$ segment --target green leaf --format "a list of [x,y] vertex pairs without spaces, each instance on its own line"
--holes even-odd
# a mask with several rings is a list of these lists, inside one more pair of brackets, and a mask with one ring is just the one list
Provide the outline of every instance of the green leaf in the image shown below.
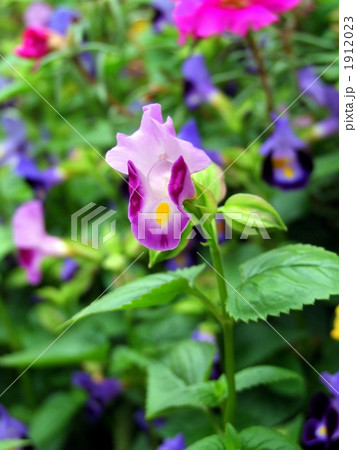
[[206,406],[212,407],[219,405],[226,390],[225,382],[217,381],[202,381],[207,378],[212,365],[216,349],[212,344],[201,342],[190,341],[178,345],[165,359],[165,364],[156,362],[149,366],[146,408],[146,414],[150,419],[158,416],[164,412],[170,411],[174,409],[187,407],[202,408]]
[[31,441],[29,440],[15,439],[17,440],[1,440],[0,443],[0,450],[13,450],[19,448],[23,448],[29,446],[31,443]]
[[[225,444],[223,440],[220,436],[216,435],[212,435],[204,438],[192,444],[187,447],[187,450],[226,450]],[[238,449],[233,449],[236,450]]]
[[188,290],[193,281],[204,269],[205,265],[199,265],[172,272],[160,273],[146,276],[118,288],[107,294],[94,303],[88,306],[71,318],[64,326],[68,324],[93,314],[112,311],[142,308],[161,305],[169,302],[178,295]]
[[[235,383],[236,391],[238,392],[262,385],[270,384],[279,382],[292,381],[301,387],[303,386],[303,378],[297,373],[291,370],[279,367],[264,365],[251,367],[239,371],[235,375]],[[297,395],[299,394],[299,390],[297,390]]]
[[86,401],[86,397],[85,393],[78,390],[68,393],[56,393],[47,398],[45,401],[36,412],[32,421],[30,429],[30,435],[37,448],[37,446],[45,448],[52,440],[66,431],[73,417],[82,407]]
[[225,446],[225,450],[237,450],[241,449],[241,444],[240,437],[238,433],[232,425],[228,423],[226,427],[224,439]]
[[252,259],[240,266],[240,283],[236,289],[239,294],[233,292],[229,297],[227,303],[227,311],[234,319],[246,322],[250,320],[266,319],[267,315],[278,316],[282,313],[287,313],[291,310],[301,310],[304,305],[313,304],[316,299],[325,300],[338,293],[338,256],[322,248],[309,245],[298,244],[287,246],[267,252]]
[[248,235],[256,234],[255,229],[264,227],[267,229],[274,229],[286,230],[286,227],[276,210],[266,201],[260,197],[249,194],[235,194],[229,198],[223,206],[219,208],[219,212],[223,213],[225,219],[233,228],[239,232],[243,232]]
[[201,342],[190,340],[179,343],[166,357],[164,362],[171,369],[175,375],[179,376],[186,384],[194,384],[208,379],[216,351],[217,351],[215,345],[207,342]]
[[192,179],[200,185],[209,190],[212,194],[217,203],[223,200],[226,194],[226,187],[222,170],[218,165],[212,163],[205,169],[192,175]]
[[54,337],[25,349],[17,352],[6,355],[0,357],[0,367],[7,367],[26,368],[36,360],[34,367],[55,367],[80,363],[84,360],[97,361],[104,361],[108,352],[108,344],[104,336],[93,332],[89,330],[76,330],[74,329],[64,333],[56,342]]
[[14,250],[14,244],[12,236],[12,232],[11,228],[1,224],[0,229],[0,260],[5,256]]
[[241,450],[301,450],[300,446],[290,441],[286,437],[279,433],[271,429],[260,426],[255,426],[244,429],[239,435],[241,442]]
[[176,257],[179,254],[185,249],[189,242],[189,237],[192,231],[193,227],[191,221],[185,229],[181,236],[180,242],[177,248],[173,250],[167,251],[157,251],[150,249],[149,252],[149,269],[159,262]]

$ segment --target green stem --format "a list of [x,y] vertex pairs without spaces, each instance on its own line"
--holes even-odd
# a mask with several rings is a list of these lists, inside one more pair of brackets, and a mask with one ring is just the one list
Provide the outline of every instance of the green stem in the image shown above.
[[264,89],[267,101],[267,107],[268,117],[271,121],[271,115],[274,110],[274,105],[273,94],[269,79],[269,76],[265,66],[264,60],[259,47],[256,43],[253,36],[252,32],[249,32],[247,36],[247,42],[252,52],[254,58],[256,62],[261,82],[263,89]]
[[15,327],[13,325],[10,315],[9,315],[5,304],[1,296],[0,297],[0,316],[7,333],[8,336],[11,349],[15,351],[20,349],[21,347],[21,343],[19,339],[18,334]]
[[222,311],[223,320],[221,322],[223,331],[224,347],[224,359],[225,371],[227,382],[227,401],[225,407],[224,420],[224,424],[231,423],[233,422],[236,406],[236,399],[234,373],[234,350],[233,327],[233,323],[226,311],[226,303],[228,294],[225,279],[221,253],[217,238],[217,234],[214,233],[215,238],[210,241],[210,251],[212,260],[216,273],[216,277]]

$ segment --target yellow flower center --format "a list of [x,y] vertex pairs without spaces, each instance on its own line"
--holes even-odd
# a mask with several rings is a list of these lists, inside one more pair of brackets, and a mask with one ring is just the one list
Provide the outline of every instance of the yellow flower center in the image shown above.
[[287,158],[273,158],[272,162],[274,169],[282,169],[283,172],[286,177],[290,179],[294,177],[295,173],[294,169],[290,166],[290,160]]
[[326,426],[322,425],[324,426],[319,427],[317,431],[317,435],[321,437],[323,437],[327,436],[328,431]]
[[221,7],[226,8],[243,8],[249,6],[250,2],[250,0],[221,0],[220,5]]
[[157,223],[162,227],[166,224],[169,218],[170,210],[170,205],[166,202],[161,202],[157,207],[155,212],[156,216],[155,218]]

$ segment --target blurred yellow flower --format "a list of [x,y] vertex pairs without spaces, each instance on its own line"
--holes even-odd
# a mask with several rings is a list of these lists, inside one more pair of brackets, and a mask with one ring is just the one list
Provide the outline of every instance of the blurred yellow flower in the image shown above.
[[337,306],[335,312],[335,318],[333,324],[333,329],[332,329],[330,334],[333,339],[338,340],[339,340],[339,306]]

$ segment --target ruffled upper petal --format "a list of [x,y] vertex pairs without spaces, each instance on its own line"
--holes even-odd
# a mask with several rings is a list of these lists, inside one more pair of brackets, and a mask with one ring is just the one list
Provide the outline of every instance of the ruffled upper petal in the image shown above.
[[139,130],[129,136],[122,134],[117,135],[118,145],[106,153],[106,161],[115,169],[125,174],[128,174],[128,162],[132,161],[136,168],[145,176],[147,176],[152,167],[159,161],[167,160],[173,163],[182,153],[191,173],[202,170],[209,165],[211,161],[204,151],[195,148],[192,144],[177,138],[170,118],[164,123],[162,119],[161,110],[161,105],[155,104],[143,108],[144,112],[142,122]]

